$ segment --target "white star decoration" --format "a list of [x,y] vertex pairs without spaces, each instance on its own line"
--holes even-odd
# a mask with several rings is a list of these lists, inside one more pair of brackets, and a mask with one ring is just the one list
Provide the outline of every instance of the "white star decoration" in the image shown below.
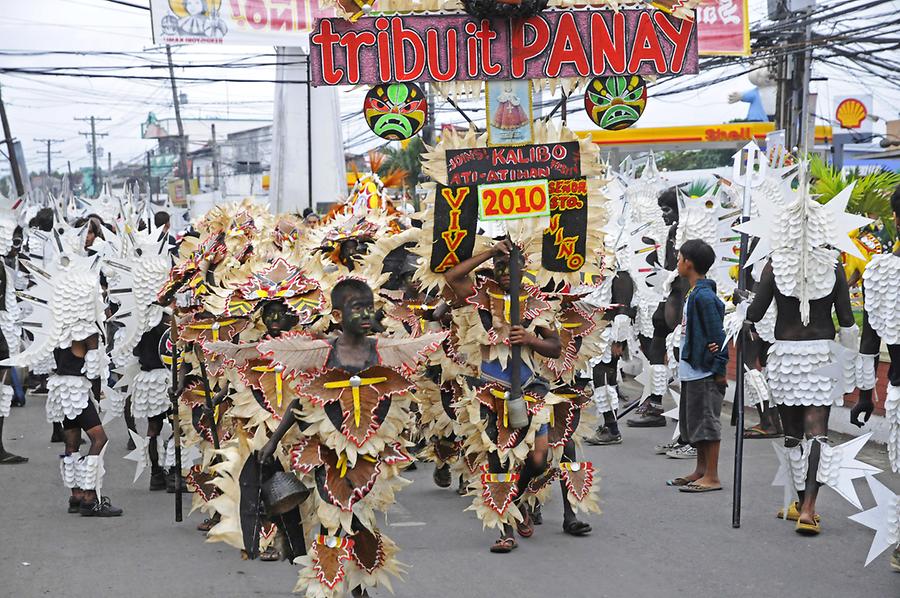
[[[863,259],[858,249],[848,235],[852,232],[873,222],[869,218],[845,212],[855,184],[851,184],[825,204],[825,210],[831,213],[835,231],[831,238],[817,239],[822,244],[826,244]],[[759,216],[733,228],[736,232],[743,233],[759,239],[758,244],[748,257],[744,267],[749,267],[767,257],[772,251],[772,233],[775,228],[774,224],[780,216],[781,207],[770,198],[760,194],[753,194]],[[780,179],[785,205],[795,201],[800,194],[809,199],[808,187],[797,190],[792,188],[793,177],[782,179],[784,172],[790,171],[793,167],[773,170],[769,177]],[[801,186],[805,187],[806,176],[801,176]],[[807,166],[803,163],[800,170],[805,172]]]
[[900,524],[897,519],[900,515],[900,497],[872,476],[865,477],[876,503],[875,507],[849,517],[849,519],[875,530],[875,534],[867,556],[865,565],[867,566],[883,552],[900,541]]
[[857,455],[871,436],[871,432],[834,447],[822,444],[820,456],[820,462],[825,461],[826,463],[831,459],[841,459],[837,462],[830,465],[839,469],[836,479],[820,479],[823,472],[821,465],[817,477],[818,481],[829,486],[858,509],[863,508],[853,484],[853,480],[882,472],[879,468],[855,459]]
[[134,443],[136,448],[123,457],[136,463],[136,470],[133,480],[135,484],[149,463],[149,457],[147,448],[149,443],[148,439],[129,429],[129,433]]
[[675,407],[662,414],[664,416],[674,420],[676,424],[673,432],[672,439],[675,440],[680,436],[680,428],[678,424],[679,420],[679,413],[681,396],[680,392],[669,390],[669,394],[675,403]]
[[835,237],[827,240],[829,244],[843,252],[851,254],[860,259],[865,259],[857,246],[852,241],[849,236],[851,232],[873,223],[872,219],[846,212],[846,208],[856,183],[853,182],[825,204],[825,209],[831,212],[834,218],[834,223],[837,229]]
[[839,343],[831,340],[830,345],[833,358],[829,363],[813,371],[813,373],[828,377],[836,381],[832,388],[832,392],[830,397],[833,402],[838,400],[844,395],[845,387],[845,377],[847,370],[847,364],[851,363],[855,364],[856,359],[858,355],[858,351],[845,347]]
[[794,493],[794,489],[788,454],[788,449],[776,441],[772,441],[772,445],[778,460],[779,466],[771,485],[783,487],[783,510],[785,514],[793,498]]

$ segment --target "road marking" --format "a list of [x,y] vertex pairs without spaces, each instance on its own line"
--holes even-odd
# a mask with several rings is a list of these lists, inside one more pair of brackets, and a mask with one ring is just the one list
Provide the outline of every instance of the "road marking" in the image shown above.
[[424,526],[428,524],[426,522],[416,521],[407,521],[405,522],[395,522],[390,524],[391,527],[409,527]]

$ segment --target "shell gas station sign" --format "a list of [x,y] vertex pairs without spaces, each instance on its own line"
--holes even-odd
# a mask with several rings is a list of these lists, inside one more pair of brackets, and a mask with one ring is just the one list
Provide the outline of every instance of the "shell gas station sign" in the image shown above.
[[[630,150],[648,147],[659,147],[663,149],[729,148],[735,147],[751,140],[763,143],[767,135],[776,130],[773,122],[745,122],[725,124],[663,127],[631,128],[617,131],[597,130],[578,133],[583,137],[590,136],[595,144]],[[817,126],[815,130],[815,142],[820,144],[830,142],[832,135],[832,128],[827,126]]]
[[872,110],[873,98],[872,94],[859,94],[852,96],[834,96],[833,101],[834,110],[833,119],[842,129],[858,132],[871,132],[872,128],[872,121],[868,117]]

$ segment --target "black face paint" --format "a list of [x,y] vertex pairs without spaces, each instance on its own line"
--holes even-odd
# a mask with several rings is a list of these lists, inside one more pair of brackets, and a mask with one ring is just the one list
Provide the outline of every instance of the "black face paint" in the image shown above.
[[365,297],[353,297],[345,301],[344,307],[342,313],[342,329],[347,333],[358,336],[363,336],[368,334],[374,327],[375,312],[373,299],[370,295]]

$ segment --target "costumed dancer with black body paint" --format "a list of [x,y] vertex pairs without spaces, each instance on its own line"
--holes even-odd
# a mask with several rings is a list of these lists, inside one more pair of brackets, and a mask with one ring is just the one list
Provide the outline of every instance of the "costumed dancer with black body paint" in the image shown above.
[[[847,227],[862,219],[834,210],[842,204],[833,200],[824,206],[809,198],[806,163],[801,162],[799,187],[782,206],[760,206],[760,215],[772,209],[767,234],[772,249],[769,261],[763,270],[753,299],[747,311],[747,321],[756,322],[762,320],[772,302],[777,303],[776,340],[769,351],[767,374],[773,400],[778,404],[785,435],[784,461],[789,465],[790,477],[799,499],[778,515],[796,522],[795,531],[812,536],[821,532],[821,523],[816,508],[819,486],[839,475],[840,459],[835,459],[827,438],[830,408],[843,403],[843,394],[853,388],[855,377],[855,358],[859,335],[853,316],[845,274],[838,259],[840,253],[831,247],[848,247]],[[834,343],[835,331],[832,311],[839,325],[839,345]],[[834,364],[843,372],[838,376],[827,369]],[[852,354],[852,360],[841,356],[846,353]],[[753,229],[752,219],[745,227]]]
[[[99,331],[104,329],[106,307],[101,294],[99,259],[67,251],[58,235],[55,255],[44,263],[44,268],[23,262],[35,278],[35,284],[26,297],[36,307],[31,319],[50,325],[31,331],[36,334],[34,342],[23,352],[5,361],[2,365],[30,367],[38,363],[49,354],[55,358],[55,369],[48,382],[47,421],[63,423],[66,451],[60,458],[60,471],[65,487],[70,489],[69,512],[88,516],[105,517],[120,516],[123,512],[100,493],[105,471],[103,464],[107,438],[93,400],[99,399],[101,385],[108,377],[108,360]],[[72,231],[66,233],[85,240],[80,246],[90,247],[98,231],[90,220],[80,237]],[[91,438],[88,455],[80,455],[79,448],[82,430]]]
[[[890,358],[890,367],[888,373],[887,395],[884,403],[885,415],[889,428],[888,437],[888,453],[893,473],[900,473],[900,299],[900,246],[895,246],[894,252],[874,255],[864,270],[863,278],[865,305],[864,327],[860,344],[860,354],[857,369],[857,384],[860,389],[859,400],[851,411],[851,423],[860,426],[867,422],[875,407],[872,396],[876,381],[877,359],[882,341],[886,342]],[[895,225],[900,226],[900,186],[891,196],[891,204]],[[894,548],[891,558],[891,567],[900,573],[900,543]],[[900,500],[896,506],[900,516]],[[900,517],[894,517],[895,527]]]

